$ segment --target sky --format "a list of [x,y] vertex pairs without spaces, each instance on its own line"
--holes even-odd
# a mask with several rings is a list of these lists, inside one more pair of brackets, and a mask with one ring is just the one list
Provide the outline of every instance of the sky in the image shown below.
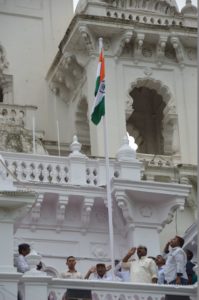
[[[180,10],[181,10],[181,8],[185,5],[186,1],[187,0],[178,0],[176,1]],[[74,6],[74,10],[79,0],[73,0]],[[197,0],[192,0],[192,4],[196,6],[197,6]]]

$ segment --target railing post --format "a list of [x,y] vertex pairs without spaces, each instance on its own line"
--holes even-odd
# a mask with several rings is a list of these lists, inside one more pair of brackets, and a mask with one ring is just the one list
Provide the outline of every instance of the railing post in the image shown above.
[[51,276],[39,276],[24,275],[22,278],[23,281],[21,283],[23,298],[23,300],[36,300],[34,299],[41,300],[47,300],[48,298],[48,285],[52,278]]
[[70,163],[70,182],[71,184],[84,185],[86,184],[86,157],[87,159],[86,155],[85,155],[80,152],[81,148],[81,144],[78,141],[77,137],[75,135],[73,138],[73,143],[71,144],[71,148],[72,152],[69,156]]

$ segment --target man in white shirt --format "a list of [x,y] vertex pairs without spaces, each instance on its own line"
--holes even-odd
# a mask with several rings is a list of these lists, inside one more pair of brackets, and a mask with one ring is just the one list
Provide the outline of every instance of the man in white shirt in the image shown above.
[[158,268],[158,279],[157,283],[159,284],[163,284],[165,283],[165,279],[164,270],[165,260],[163,256],[161,255],[157,255],[155,259],[156,264]]
[[[153,259],[147,257],[147,248],[144,246],[140,246],[136,249],[135,247],[131,248],[125,257],[123,258],[121,266],[123,268],[130,269],[130,281],[134,283],[157,283],[157,268],[155,263]],[[135,253],[137,249],[137,252],[138,260],[133,260],[128,262],[129,258]]]
[[129,280],[129,275],[130,277],[129,270],[125,269],[124,270],[121,266],[122,262],[118,260],[115,260],[115,266],[114,273],[117,278],[120,278],[122,282],[128,282]]
[[90,275],[93,274],[92,280],[108,281],[112,281],[113,280],[112,276],[107,273],[107,269],[105,264],[103,263],[99,263],[94,267],[90,268],[85,276],[85,279],[89,279]]
[[184,285],[188,284],[188,278],[186,272],[186,267],[187,259],[186,254],[182,248],[182,247],[184,243],[184,239],[180,236],[176,236],[168,242],[165,247],[164,252],[164,256],[166,259],[166,263],[164,268],[165,278],[165,283],[170,284],[177,284]]
[[24,244],[20,244],[18,247],[19,256],[17,258],[16,263],[17,271],[21,273],[25,273],[25,272],[30,270],[30,268],[26,260],[26,256],[30,253],[30,245],[25,243]]
[[76,260],[74,256],[69,256],[66,261],[66,265],[68,266],[68,270],[67,271],[60,274],[60,277],[66,279],[83,279],[83,277],[80,272],[77,272],[76,268],[75,270]]

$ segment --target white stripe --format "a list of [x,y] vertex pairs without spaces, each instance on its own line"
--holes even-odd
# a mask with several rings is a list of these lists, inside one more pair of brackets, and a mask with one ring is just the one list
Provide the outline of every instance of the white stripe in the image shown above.
[[101,62],[99,60],[97,70],[96,79],[97,81],[97,79],[100,75],[101,66]]
[[99,86],[98,91],[95,98],[93,107],[92,112],[93,113],[95,109],[96,105],[97,107],[98,105],[102,100],[105,95],[105,80],[104,80],[102,81],[101,81]]

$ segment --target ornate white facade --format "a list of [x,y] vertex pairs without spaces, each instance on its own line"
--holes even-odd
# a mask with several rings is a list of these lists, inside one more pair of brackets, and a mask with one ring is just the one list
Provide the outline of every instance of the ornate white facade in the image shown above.
[[[65,267],[65,259],[69,254],[78,258],[78,270],[85,273],[90,266],[100,261],[110,262],[106,189],[106,176],[102,125],[94,126],[90,121],[98,56],[98,39],[103,36],[106,68],[106,112],[109,138],[111,191],[113,202],[113,214],[115,257],[120,259],[132,245],[145,244],[148,248],[148,254],[153,256],[159,254],[167,240],[177,233],[186,239],[185,247],[193,249],[195,261],[197,257],[197,236],[196,232],[197,210],[197,130],[196,125],[197,87],[197,9],[188,0],[180,13],[175,1],[137,0],[80,0],[72,19],[72,1],[66,0],[56,1],[38,0],[34,1],[20,0],[0,0],[0,147],[3,165],[1,173],[8,187],[16,188],[15,194],[24,189],[36,194],[31,210],[22,219],[12,220],[14,231],[14,254],[19,243],[28,242],[42,257],[48,276],[32,271],[22,277],[20,282],[26,300],[34,299],[34,285],[42,300],[53,290],[60,300],[65,288],[65,281],[55,278]],[[113,294],[114,284],[100,285],[92,286],[95,299],[107,299],[107,292],[117,299],[164,299],[164,295],[173,293],[171,288],[130,286],[118,286]],[[12,297],[6,282],[0,290],[3,299],[16,299],[16,285],[20,277],[15,274]],[[188,287],[174,292],[178,294],[190,295],[191,299],[196,299],[196,287]],[[129,147],[126,131],[135,138],[138,147],[137,154]],[[14,272],[11,260],[12,253],[8,254],[11,279]],[[61,156],[58,156],[57,129],[59,130]],[[5,200],[0,200],[0,212],[5,210]],[[0,270],[0,277],[5,279],[5,270]],[[83,282],[78,284],[85,288],[90,284]],[[33,128],[34,121],[36,125],[35,142]],[[72,280],[69,286],[74,287]]]

